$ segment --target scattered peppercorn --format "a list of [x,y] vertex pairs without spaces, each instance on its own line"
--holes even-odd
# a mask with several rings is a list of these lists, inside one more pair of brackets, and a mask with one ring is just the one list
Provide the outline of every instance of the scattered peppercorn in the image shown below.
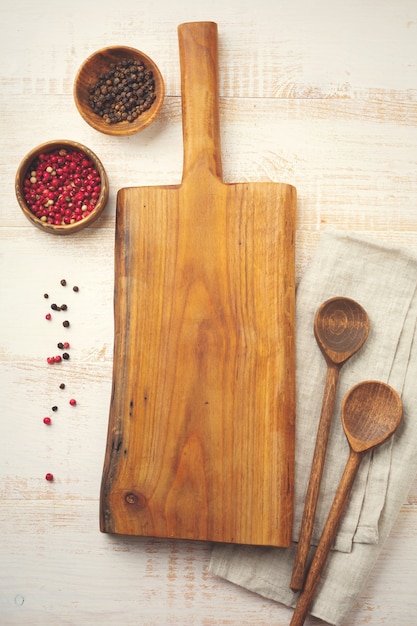
[[53,356],[47,357],[47,362],[50,364],[58,363],[62,361],[62,357],[59,355],[55,355],[57,356]]
[[57,345],[57,346],[59,349],[63,349],[64,348],[64,344],[61,342],[60,341]]
[[70,399],[69,403],[71,406],[75,406],[76,404],[76,400],[74,399]]
[[74,286],[73,289],[74,292],[78,292],[79,291],[79,287],[78,286]]
[[89,105],[93,111],[109,124],[113,124],[123,121],[132,122],[151,107],[156,97],[154,80],[152,71],[146,68],[144,64],[133,59],[125,59],[116,64],[112,64],[108,72],[100,76],[98,81],[90,89]]
[[54,405],[53,407],[52,405],[52,411],[56,412],[58,410],[58,406]]
[[45,300],[46,299],[50,297],[49,296],[46,292],[44,295]]
[[62,382],[59,386],[60,389],[65,389],[65,384],[63,383]]
[[66,311],[68,308],[66,304],[62,304],[60,308],[60,310]]
[[66,352],[64,354],[63,352],[62,358],[66,360],[69,360],[70,359],[70,355]]
[[66,280],[64,279],[63,278],[60,282],[60,283],[62,286],[66,286],[67,284]]
[[30,210],[43,222],[59,226],[73,224],[87,217],[95,209],[101,190],[101,182],[100,175],[90,159],[82,152],[78,150],[60,148],[47,153],[41,153],[30,165],[23,184],[23,195]]
[[50,482],[52,482],[54,479],[54,477],[52,473],[48,473],[45,475],[45,479]]
[[61,310],[59,306],[57,304],[53,303],[51,306],[51,309],[57,311]]
[[49,313],[48,314],[47,313],[45,317],[47,320],[51,320],[52,317],[50,313]]
[[45,417],[43,420],[44,424],[49,425],[53,422],[52,421],[50,417]]
[[64,342],[63,344],[63,348],[65,349],[69,349],[70,348],[70,344],[68,342]]
[[67,320],[66,319],[63,323],[64,328],[65,327],[69,327],[70,326],[70,322]]

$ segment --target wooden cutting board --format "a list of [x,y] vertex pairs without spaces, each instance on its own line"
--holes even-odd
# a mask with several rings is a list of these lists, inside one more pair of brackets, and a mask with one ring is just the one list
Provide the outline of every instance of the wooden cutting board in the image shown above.
[[270,182],[231,184],[222,182],[218,96],[217,24],[209,22],[182,23],[178,29],[180,51],[184,152],[183,178],[180,185],[120,189],[117,199],[114,308],[115,322],[113,382],[107,445],[101,487],[100,524],[102,532],[288,547],[292,539],[295,406],[295,353],[294,330],[295,304],[295,224],[296,190],[290,185]]

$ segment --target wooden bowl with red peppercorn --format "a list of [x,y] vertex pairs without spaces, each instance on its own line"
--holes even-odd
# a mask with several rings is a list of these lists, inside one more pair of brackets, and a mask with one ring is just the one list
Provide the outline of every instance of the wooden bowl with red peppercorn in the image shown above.
[[77,109],[86,122],[95,129],[105,134],[121,136],[134,134],[148,127],[157,117],[163,104],[165,89],[162,75],[155,62],[142,52],[130,47],[112,46],[99,50],[87,58],[78,71],[75,79],[73,93]]
[[93,223],[101,214],[107,203],[109,192],[108,177],[100,160],[89,148],[77,142],[69,140],[54,140],[42,144],[31,150],[22,160],[17,171],[15,181],[15,191],[18,202],[24,214],[33,225],[46,232],[59,235],[67,235],[77,232]]

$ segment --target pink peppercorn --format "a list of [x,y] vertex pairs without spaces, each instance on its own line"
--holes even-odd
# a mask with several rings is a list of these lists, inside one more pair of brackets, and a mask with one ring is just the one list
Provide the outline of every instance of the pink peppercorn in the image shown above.
[[74,399],[70,399],[69,403],[71,406],[75,406],[76,404],[76,400]]
[[45,315],[45,319],[47,320],[51,320],[52,317],[50,313],[48,313]]
[[52,482],[54,479],[54,477],[52,473],[48,473],[45,475],[45,479],[50,482]]
[[41,153],[33,162],[28,169],[28,173],[24,181],[23,195],[28,206],[35,216],[47,223],[56,225],[71,224],[86,218],[95,207],[101,190],[101,182],[100,175],[93,162],[78,150],[61,148],[48,153]]
[[43,420],[44,424],[49,425],[51,424],[51,418],[49,417],[45,417]]

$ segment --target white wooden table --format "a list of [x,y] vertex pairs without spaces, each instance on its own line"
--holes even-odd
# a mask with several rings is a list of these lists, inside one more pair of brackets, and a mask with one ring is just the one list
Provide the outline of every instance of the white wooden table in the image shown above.
[[[180,77],[176,27],[183,21],[210,20],[219,23],[221,120],[224,181],[279,181],[294,184],[298,190],[297,278],[312,256],[321,232],[329,228],[350,229],[414,249],[417,244],[417,5],[415,0],[346,1],[338,0],[247,0],[117,1],[53,3],[18,0],[1,5],[0,263],[1,267],[1,428],[0,624],[10,626],[135,625],[288,625],[292,611],[208,574],[210,546],[202,543],[114,537],[98,532],[98,504],[111,389],[113,332],[113,256],[116,191],[123,186],[179,183],[182,172]],[[104,216],[90,228],[72,237],[57,237],[35,230],[21,213],[14,195],[14,176],[21,158],[42,141],[61,138],[78,140],[97,152],[108,172],[112,192]],[[141,48],[158,63],[166,81],[166,99],[158,121],[142,133],[125,139],[98,134],[80,118],[72,98],[73,78],[82,61],[95,50],[115,43]],[[417,607],[417,486],[415,482],[386,546],[346,625],[380,625],[413,626]],[[71,359],[61,367],[47,366],[46,357],[55,353],[63,331],[58,318],[46,323],[44,293],[69,307]],[[49,428],[42,423],[43,416],[52,415],[53,423]],[[45,482],[46,471],[55,474],[54,483]],[[77,398],[76,408],[67,404],[70,397]],[[76,283],[81,290],[76,295],[70,287]],[[310,618],[309,625],[322,623]]]

